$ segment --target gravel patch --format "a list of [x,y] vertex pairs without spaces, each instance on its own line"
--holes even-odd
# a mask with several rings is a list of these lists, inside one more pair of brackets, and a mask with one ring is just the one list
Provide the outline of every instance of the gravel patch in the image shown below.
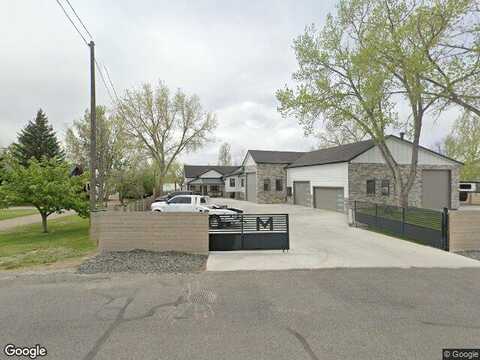
[[184,253],[171,251],[165,252],[156,252],[137,249],[130,251],[125,251],[105,252],[87,260],[79,266],[78,272],[87,274],[100,273],[127,272],[155,273],[156,272],[179,273],[203,271],[205,267],[208,256]]
[[480,250],[471,250],[469,251],[460,251],[456,252],[456,254],[471,258],[480,261]]

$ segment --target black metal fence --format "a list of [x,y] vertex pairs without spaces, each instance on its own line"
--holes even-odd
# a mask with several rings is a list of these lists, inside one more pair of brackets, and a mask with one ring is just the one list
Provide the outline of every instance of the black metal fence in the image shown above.
[[210,251],[245,250],[289,250],[289,221],[288,214],[239,214],[230,215],[209,215],[209,245]]
[[411,207],[405,208],[395,206],[357,201],[354,201],[354,206],[353,211],[355,224],[364,224],[371,228],[410,240],[421,244],[430,246],[444,250],[449,250],[448,235],[448,209],[443,209],[443,211]]

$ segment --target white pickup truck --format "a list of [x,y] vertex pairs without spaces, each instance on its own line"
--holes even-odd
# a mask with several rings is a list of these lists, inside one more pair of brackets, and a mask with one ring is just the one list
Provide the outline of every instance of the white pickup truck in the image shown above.
[[177,195],[165,202],[153,202],[150,209],[155,212],[196,212],[207,213],[211,215],[233,215],[244,212],[241,210],[232,208],[228,208],[225,206],[221,206],[213,204],[210,204],[209,197],[197,195]]

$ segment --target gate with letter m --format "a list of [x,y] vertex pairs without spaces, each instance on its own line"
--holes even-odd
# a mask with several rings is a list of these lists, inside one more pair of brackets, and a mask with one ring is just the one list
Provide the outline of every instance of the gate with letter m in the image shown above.
[[210,215],[209,220],[209,251],[246,250],[282,250],[284,251],[289,249],[289,221],[288,214],[237,214],[233,215]]

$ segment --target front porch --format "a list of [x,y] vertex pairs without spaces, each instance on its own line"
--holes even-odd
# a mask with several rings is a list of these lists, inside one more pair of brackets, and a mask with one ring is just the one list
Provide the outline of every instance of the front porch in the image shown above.
[[187,184],[187,190],[188,190],[200,193],[202,195],[213,197],[225,197],[225,187],[223,181],[220,179],[210,179],[200,178],[194,180]]

